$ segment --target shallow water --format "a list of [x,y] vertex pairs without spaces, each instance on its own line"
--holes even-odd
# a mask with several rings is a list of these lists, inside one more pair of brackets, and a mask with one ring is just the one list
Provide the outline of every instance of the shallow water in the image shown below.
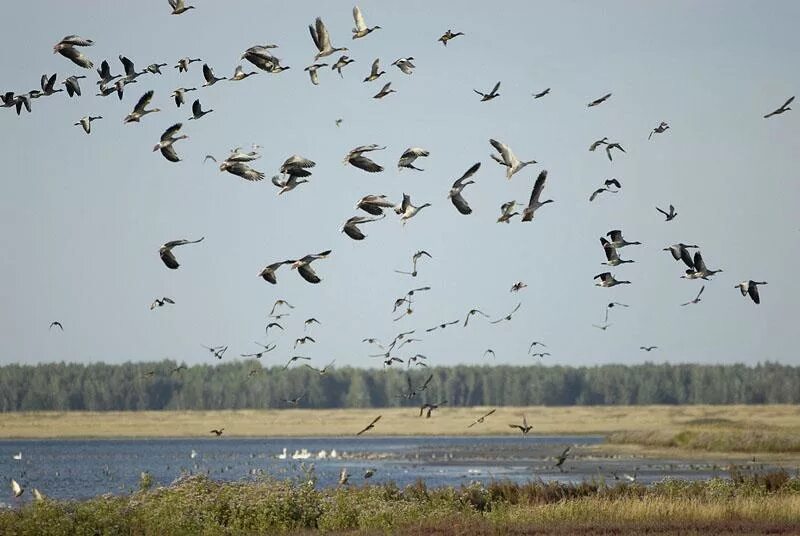
[[[422,478],[428,486],[457,485],[473,481],[508,480],[523,482],[534,479],[576,482],[601,478],[611,481],[635,474],[638,482],[649,483],[667,478],[700,479],[728,475],[723,469],[724,459],[699,463],[682,460],[662,460],[600,456],[584,447],[603,443],[601,436],[459,437],[361,437],[330,438],[210,438],[129,440],[0,440],[0,476],[7,492],[0,492],[0,502],[12,503],[9,483],[12,477],[28,489],[35,487],[50,497],[61,499],[83,499],[107,493],[124,493],[137,489],[141,472],[148,471],[158,485],[167,485],[183,474],[207,474],[216,480],[237,481],[268,477],[305,479],[303,468],[312,464],[320,486],[336,485],[342,468],[346,466],[353,482],[361,482],[366,469],[375,469],[371,482],[393,481],[402,487]],[[554,466],[556,456],[569,444],[573,451],[561,471]],[[306,449],[312,455],[306,460],[292,459],[292,453]],[[323,460],[317,456],[323,449],[329,456]],[[285,448],[288,453],[286,460],[278,458]],[[14,460],[12,455],[22,452],[22,460]],[[31,494],[27,491],[22,498],[28,500]],[[329,457],[333,449],[338,457]]]

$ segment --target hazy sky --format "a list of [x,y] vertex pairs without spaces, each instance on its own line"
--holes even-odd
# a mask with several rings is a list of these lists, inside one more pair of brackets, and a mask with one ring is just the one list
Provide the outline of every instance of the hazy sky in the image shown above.
[[[166,1],[109,2],[48,0],[0,21],[8,52],[0,56],[0,89],[21,92],[36,88],[42,73],[85,74],[83,97],[70,99],[63,93],[34,101],[32,114],[0,110],[2,193],[0,197],[0,319],[1,363],[175,359],[193,363],[215,361],[200,345],[230,345],[226,359],[257,350],[252,341],[278,341],[279,347],[264,363],[284,363],[310,315],[323,322],[311,332],[318,343],[298,349],[319,364],[378,366],[362,337],[392,338],[396,332],[415,329],[425,340],[402,348],[401,357],[423,352],[435,364],[480,363],[487,347],[496,351],[495,363],[526,364],[528,343],[537,338],[548,343],[548,363],[583,365],[650,360],[753,363],[767,359],[797,364],[798,241],[800,109],[762,120],[800,88],[797,2],[493,2],[361,1],[367,23],[384,28],[353,42],[351,2],[194,1],[198,9],[173,17]],[[201,63],[180,75],[172,66],[183,56],[201,57],[221,76],[231,76],[245,48],[262,43],[278,43],[276,54],[292,69],[276,76],[263,72],[240,83],[223,82],[187,95],[215,112],[195,122],[168,97],[174,88],[202,85]],[[85,53],[98,65],[106,57],[119,73],[118,54],[128,55],[140,70],[152,62],[168,62],[162,76],[146,75],[127,87],[124,99],[94,97],[96,74],[73,65],[50,48],[64,35],[75,33],[96,41]],[[286,157],[297,153],[317,162],[311,182],[279,197],[271,182],[249,183],[202,162],[207,153],[223,158],[231,147],[263,145],[256,168],[272,176]],[[357,243],[339,232],[361,195],[383,193],[398,201],[406,191],[416,204],[433,203],[403,227],[395,215],[363,227],[369,238]],[[325,67],[315,88],[304,71],[316,52],[306,25],[322,16],[336,46],[347,46],[356,62],[345,69],[344,81]],[[677,241],[700,244],[708,266],[725,270],[708,283],[700,305],[679,307],[695,295],[702,283],[680,279],[684,268],[661,249]],[[644,246],[624,248],[621,255],[637,262],[611,271],[634,284],[605,290],[592,285],[605,259],[598,238],[616,227]],[[527,200],[535,177],[543,167],[550,172],[543,198],[556,200],[539,210],[533,223],[495,224],[501,202]],[[328,249],[334,253],[313,266],[324,281],[314,286],[284,267],[274,287],[256,276],[265,264]],[[506,142],[522,158],[540,161],[506,181],[503,169],[489,159],[489,137]],[[348,149],[373,142],[389,147],[372,155],[387,171],[372,175],[341,163]],[[172,164],[151,150],[164,129],[179,120],[190,138],[175,145],[184,161]],[[446,197],[451,183],[478,160],[484,164],[464,194],[475,212],[461,216]],[[498,318],[523,302],[513,321],[491,326],[483,318],[425,335],[425,328],[463,317],[474,306]],[[269,309],[278,297],[295,305],[283,335],[263,335]],[[434,287],[416,300],[413,316],[393,323],[392,301],[421,284]],[[158,247],[168,240],[203,237],[206,241],[174,250],[182,267],[169,271],[158,258]],[[121,121],[148,88],[161,112],[127,126]],[[426,171],[396,170],[399,155],[409,146],[425,147],[432,155],[416,163]],[[760,307],[742,297],[733,285],[747,278],[766,281]],[[627,150],[609,163],[604,151],[588,152],[589,143],[606,135]],[[622,192],[588,203],[588,195],[610,176],[622,181]],[[422,248],[435,258],[421,261],[416,279],[393,272],[410,269],[411,255]],[[594,328],[612,299],[632,306],[613,310],[606,333]],[[102,115],[89,137],[72,124],[85,114]],[[361,83],[376,56],[387,74],[374,83]],[[472,88],[486,91],[501,79],[500,98],[482,104]],[[417,70],[409,77],[389,63],[413,55]],[[436,39],[449,27],[466,33],[444,48]],[[178,304],[150,312],[148,305],[158,296],[171,296]],[[668,224],[654,208],[672,203],[680,215]],[[371,98],[387,80],[397,91],[381,101]],[[671,129],[648,142],[648,132],[663,120]],[[585,104],[609,91],[612,99],[593,109]],[[517,295],[508,290],[518,279],[529,285]],[[534,101],[530,94],[549,87],[552,94]],[[47,330],[52,320],[61,320],[66,331]],[[658,345],[661,349],[645,355],[640,345]]]

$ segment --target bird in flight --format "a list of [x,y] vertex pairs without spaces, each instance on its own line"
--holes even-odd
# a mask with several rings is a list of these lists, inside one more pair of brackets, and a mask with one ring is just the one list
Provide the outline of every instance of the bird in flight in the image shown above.
[[544,187],[547,176],[547,170],[542,170],[539,174],[532,190],[528,205],[523,210],[521,221],[524,222],[529,222],[533,220],[535,211],[542,207],[544,204],[555,202],[551,199],[540,201],[540,197]]
[[599,282],[595,283],[595,286],[604,287],[611,287],[622,284],[631,284],[631,281],[619,281],[614,278],[610,272],[605,272],[595,276],[593,279],[598,280],[599,278]]
[[182,127],[182,123],[176,123],[164,131],[161,136],[159,143],[154,146],[153,152],[161,150],[160,151],[166,160],[173,162],[178,162],[181,160],[175,150],[173,145],[176,141],[189,138],[185,134],[178,136],[174,136]]
[[453,320],[455,321],[446,322],[438,325],[431,328],[426,329],[426,332],[432,332],[438,329],[444,329],[448,326],[450,325],[454,325],[460,323],[460,320]]
[[63,326],[60,321],[54,321],[50,323],[49,328],[50,329],[54,328],[52,327],[58,327],[63,333],[64,329]]
[[766,285],[768,282],[758,282],[751,280],[743,281],[734,287],[739,289],[743,297],[749,295],[752,300],[755,304],[760,304],[760,298],[758,289],[758,285]]
[[560,471],[563,472],[563,465],[567,458],[570,450],[571,448],[569,445],[557,458],[557,462],[555,465],[555,467],[559,468]]
[[[382,172],[384,168],[369,158],[363,155],[363,153],[386,149],[385,145],[382,147],[375,144],[359,146],[351,150],[345,157],[343,162],[370,173]],[[360,202],[359,204],[359,208],[363,208]],[[373,215],[379,215],[380,213]]]
[[532,95],[534,99],[538,99],[543,97],[549,94],[551,88],[546,88],[546,89],[538,93],[536,93],[532,94]]
[[499,154],[499,156],[493,153],[490,155],[492,159],[506,168],[506,175],[507,179],[511,179],[512,176],[528,165],[538,163],[534,160],[526,161],[519,160],[508,145],[490,138],[489,142]]
[[496,357],[495,351],[491,349],[487,349],[484,353],[482,357],[486,357],[487,355],[491,355],[492,359]]
[[292,356],[283,368],[285,370],[293,363],[299,360],[306,360],[310,361],[311,359],[310,357],[304,356],[294,355],[296,356]]
[[213,429],[209,431],[209,433],[213,434],[217,437],[219,437],[223,434],[224,428],[219,428],[221,429]]
[[482,424],[486,418],[490,416],[496,412],[496,409],[493,409],[488,412],[477,419],[469,425],[468,424],[467,428],[471,428],[477,424]]
[[369,75],[362,82],[370,82],[375,80],[379,78],[386,72],[381,70],[380,69],[380,59],[376,58],[373,62],[371,66],[371,70]]
[[304,391],[302,394],[296,397],[292,398],[284,399],[280,399],[284,402],[290,405],[297,407],[300,401],[306,394]]
[[624,153],[626,152],[619,142],[614,142],[612,143],[606,143],[605,151],[609,160],[609,161],[613,161],[612,155],[611,152],[612,149],[617,149],[622,152]]
[[519,291],[524,288],[527,288],[527,284],[521,281],[520,281],[513,284],[510,290],[510,292],[514,293]]
[[763,116],[765,118],[767,118],[780,114],[792,109],[789,106],[793,101],[795,97],[793,96],[784,101],[786,102],[775,110]]
[[605,331],[613,324],[607,323],[605,323],[600,325],[594,324],[591,325],[603,331]]
[[699,291],[695,298],[686,303],[682,303],[681,306],[686,306],[692,304],[696,304],[700,302],[701,300],[701,296],[704,290],[705,286],[703,285]]
[[425,418],[430,418],[433,411],[437,409],[442,405],[446,404],[447,400],[443,401],[436,404],[429,403],[425,403],[420,406],[420,411],[419,415],[421,418],[426,409],[427,410]]
[[523,415],[523,421],[522,425],[518,424],[509,424],[509,428],[516,428],[520,430],[523,436],[526,436],[527,434],[533,427],[528,424],[525,413]]
[[646,351],[647,353],[659,348],[656,346],[640,346],[640,350]]
[[221,360],[228,348],[228,346],[209,347],[204,345],[200,345],[206,349],[216,357]]
[[412,147],[405,150],[398,162],[398,169],[401,170],[404,168],[412,169],[418,171],[425,171],[422,169],[414,166],[413,163],[417,158],[424,157],[428,157],[430,153],[425,149],[417,147]]
[[470,318],[476,314],[479,314],[485,318],[490,318],[490,316],[477,309],[471,309],[467,314],[464,321],[463,326],[467,327]]
[[478,162],[472,166],[458,179],[453,183],[449,192],[448,197],[459,212],[464,215],[472,214],[472,209],[461,194],[463,190],[467,185],[476,183],[472,180],[467,180],[477,172],[482,163]]
[[184,0],[168,0],[169,4],[172,8],[171,14],[178,15],[182,14],[191,9],[195,9],[195,7],[190,5],[185,5]]
[[456,37],[464,35],[464,33],[460,32],[453,32],[449,29],[436,41],[440,41],[445,46],[447,46],[447,42],[452,39]]
[[662,121],[660,124],[651,131],[648,137],[648,141],[652,138],[653,134],[659,134],[664,132],[668,129],[670,128],[668,124],[667,123]]
[[608,261],[600,264],[611,266],[617,266],[621,264],[628,263],[632,263],[636,261],[630,260],[622,260],[619,256],[616,248],[607,240],[604,237],[600,237],[600,241],[604,249],[605,254]]
[[677,215],[677,211],[676,213],[674,206],[670,204],[669,206],[669,210],[668,212],[656,206],[656,210],[665,216],[665,221],[670,222],[668,221],[672,221]]
[[593,107],[603,103],[604,102],[609,99],[612,95],[612,93],[608,93],[594,100],[589,103],[588,102],[588,107]]
[[23,494],[25,490],[16,480],[12,478],[11,481],[11,487],[15,498],[19,497]]
[[317,17],[314,26],[309,25],[309,31],[318,52],[314,58],[315,61],[322,57],[328,56],[336,52],[349,50],[346,47],[338,48],[333,47],[331,43],[329,34],[321,18]]
[[534,341],[530,344],[528,352],[530,354],[534,347],[535,348],[537,346],[541,346],[546,348],[548,346],[543,343],[539,341]]
[[[606,192],[611,193],[618,193],[621,185],[617,179],[612,178],[604,181],[604,187],[601,187],[592,192],[589,198],[589,202],[594,201],[595,198],[602,193]],[[611,188],[614,187],[614,189]]]
[[417,263],[419,259],[423,256],[427,256],[429,258],[433,258],[428,252],[423,250],[418,250],[412,257],[412,271],[410,272],[395,270],[395,272],[407,275],[410,275],[415,278],[418,274],[417,269]]
[[167,297],[161,297],[163,298],[158,298],[154,300],[150,306],[150,310],[152,310],[158,307],[162,307],[166,304],[175,304],[175,303],[171,298]]
[[280,306],[285,306],[289,308],[290,309],[294,309],[295,307],[286,301],[282,299],[277,299],[274,303],[270,312],[270,316],[274,314],[275,310]]
[[84,116],[76,123],[74,123],[74,126],[81,126],[87,135],[91,133],[91,122],[102,118],[102,116]]
[[382,416],[380,415],[375,418],[364,428],[358,432],[357,431],[356,436],[359,436],[368,431],[374,428],[376,423],[380,420]]
[[180,265],[172,252],[172,248],[179,246],[198,243],[204,240],[204,236],[197,240],[190,240],[182,239],[168,242],[162,245],[159,250],[159,254],[161,259],[166,266],[171,269],[178,269]]
[[512,315],[518,310],[519,310],[521,306],[521,302],[516,305],[516,306],[511,312],[497,320],[489,322],[492,324],[497,324],[503,321],[509,321],[512,319]]
[[396,90],[392,89],[390,89],[391,85],[391,82],[387,82],[381,89],[377,94],[372,97],[375,99],[380,99],[392,93],[396,92]]
[[362,240],[368,236],[364,234],[358,226],[359,225],[380,220],[386,217],[384,213],[380,216],[372,218],[361,216],[355,216],[348,219],[341,228],[341,232],[345,233],[349,237],[354,240]]
[[474,89],[473,91],[482,97],[481,102],[492,100],[500,95],[498,92],[501,83],[499,80],[489,93],[484,93]]
[[353,7],[353,15],[355,27],[352,30],[354,40],[356,39],[365,37],[370,33],[382,27],[376,25],[371,28],[368,27],[362,14],[358,6]]
[[256,343],[264,349],[260,352],[248,354],[240,354],[241,357],[253,357],[259,359],[265,354],[275,349],[277,346],[276,344],[268,345],[263,345],[259,343]]

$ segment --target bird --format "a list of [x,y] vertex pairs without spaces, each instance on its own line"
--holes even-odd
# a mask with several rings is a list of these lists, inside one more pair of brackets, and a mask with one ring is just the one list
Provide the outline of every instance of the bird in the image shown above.
[[123,65],[125,73],[124,81],[129,82],[133,82],[138,77],[148,72],[146,70],[138,71],[135,70],[135,66],[133,61],[123,55],[119,55],[119,60]]
[[527,288],[527,284],[521,281],[514,283],[510,289],[510,292],[514,293],[519,291],[524,288]]
[[378,99],[380,99],[386,96],[391,93],[396,92],[395,90],[391,89],[390,90],[391,82],[390,82],[386,84],[382,87],[382,88],[377,94],[373,96],[373,98]]
[[409,75],[413,74],[413,70],[416,66],[411,62],[415,61],[413,57],[409,57],[405,58],[400,58],[391,64],[397,67],[405,74]]
[[361,216],[355,216],[348,219],[340,230],[354,240],[363,240],[366,236],[357,226],[365,223],[377,221],[384,218],[385,214],[374,218],[370,218]]
[[486,357],[487,355],[491,355],[492,358],[496,358],[496,353],[491,349],[487,349],[483,354],[482,358],[483,357]]
[[61,82],[65,86],[67,93],[69,97],[73,97],[75,95],[81,96],[81,89],[79,84],[79,80],[86,78],[84,75],[77,76],[73,75],[68,77]]
[[309,328],[314,324],[321,324],[321,322],[317,320],[318,319],[311,317],[313,318],[309,318],[304,321],[304,331],[311,329]]
[[172,248],[179,246],[198,243],[204,240],[204,236],[197,240],[189,240],[183,239],[170,241],[162,245],[159,250],[159,254],[161,259],[166,266],[171,269],[178,269],[180,265],[172,252]]
[[498,92],[501,83],[499,80],[489,93],[484,93],[477,90],[473,89],[473,91],[482,97],[481,102],[492,100],[500,95]]
[[184,0],[168,0],[169,4],[172,8],[172,12],[171,14],[175,15],[179,15],[191,9],[195,9],[195,7],[190,5],[186,6]]
[[448,41],[453,39],[456,37],[465,35],[461,32],[453,32],[450,28],[436,41],[442,42],[443,45],[446,46]]
[[353,13],[354,22],[355,26],[352,30],[353,35],[352,39],[362,38],[374,31],[382,28],[379,26],[375,26],[371,28],[367,26],[363,16],[358,6],[354,6],[352,13]]
[[625,151],[621,144],[617,142],[612,142],[614,143],[606,143],[605,151],[606,151],[607,156],[610,161],[614,161],[613,160],[611,152],[612,149],[617,149],[624,153]]
[[605,234],[611,239],[610,244],[615,248],[620,248],[631,245],[641,245],[641,242],[629,242],[625,240],[622,236],[622,230],[612,230]]
[[202,68],[204,78],[206,81],[202,87],[207,87],[212,85],[221,80],[228,79],[225,77],[217,78],[213,73],[212,68],[208,66],[205,62]]
[[601,324],[603,325],[592,324],[592,326],[597,328],[603,331],[605,331],[613,324],[607,323]]
[[538,163],[534,160],[526,161],[521,161],[515,156],[510,147],[503,143],[492,139],[488,142],[500,153],[500,157],[494,154],[490,155],[495,161],[506,167],[506,175],[507,179],[511,179],[512,176],[528,165]]
[[514,200],[503,203],[500,208],[501,214],[496,221],[499,223],[503,222],[508,224],[513,216],[519,215],[519,212],[515,211],[515,207],[519,204]]
[[530,354],[532,358],[533,357],[538,357],[542,358],[546,356],[550,356],[551,354],[548,352],[541,352],[539,353],[534,353]]
[[417,158],[424,157],[428,157],[430,153],[426,150],[418,147],[412,147],[405,150],[398,162],[398,169],[401,170],[404,168],[412,169],[418,171],[425,171],[414,166],[413,163]]
[[11,487],[15,498],[19,497],[23,494],[25,490],[16,480],[12,478],[11,481]]
[[532,221],[535,211],[542,207],[544,204],[555,202],[551,199],[540,201],[540,197],[544,187],[548,172],[546,170],[542,170],[539,174],[535,183],[527,206],[523,210],[521,222],[527,222]]
[[674,206],[670,204],[669,207],[669,212],[666,211],[656,206],[656,210],[665,216],[665,221],[669,222],[670,221],[674,219],[677,215],[677,213],[675,210]]
[[694,267],[694,262],[691,253],[687,250],[699,247],[696,245],[689,245],[681,243],[677,243],[662,249],[662,251],[669,251],[675,260],[682,260],[688,268],[693,269]]
[[287,399],[280,399],[284,402],[288,404],[296,407],[299,403],[302,398],[305,397],[306,393],[304,391],[302,394],[296,397]]
[[640,346],[640,350],[646,351],[647,353],[659,348],[656,346]]
[[54,53],[58,53],[80,67],[88,69],[93,67],[91,60],[75,47],[86,47],[94,45],[92,39],[86,39],[76,35],[68,35],[61,39],[53,48]]
[[201,345],[216,357],[216,358],[221,360],[228,348],[228,346],[209,347],[204,345]]
[[343,120],[344,119],[339,118],[335,120],[335,124],[337,128],[342,124]]
[[301,184],[309,182],[307,179],[302,179],[295,175],[289,175],[287,178],[283,179],[278,175],[276,175],[271,178],[271,183],[280,188],[281,188],[277,195],[281,195],[287,192],[291,191]]
[[368,431],[374,428],[375,424],[381,419],[382,415],[379,415],[371,421],[368,425],[358,432],[357,431],[356,436],[359,436]]
[[571,448],[569,445],[557,458],[557,462],[555,465],[555,467],[559,468],[560,471],[563,472],[563,468],[562,467],[568,456],[569,452]]
[[467,428],[471,428],[477,424],[482,424],[486,418],[490,416],[496,412],[496,409],[492,409],[467,426]]
[[437,409],[441,406],[447,403],[447,399],[436,404],[429,403],[425,403],[420,406],[420,410],[419,417],[422,417],[423,413],[426,410],[425,418],[430,418],[433,411]]
[[12,459],[19,461],[22,460],[23,456],[21,451],[16,454],[14,454],[12,455]]
[[538,93],[536,93],[532,94],[533,98],[536,99],[542,98],[550,93],[551,88],[546,88],[546,89]]
[[467,314],[464,321],[463,326],[467,327],[470,318],[475,315],[479,314],[485,318],[489,318],[491,317],[478,309],[471,309]]
[[701,296],[704,290],[705,286],[703,285],[694,299],[693,299],[688,302],[681,304],[681,306],[686,306],[692,304],[696,304],[700,302],[701,300]]
[[174,300],[168,297],[161,297],[163,298],[158,298],[154,300],[152,304],[150,306],[150,310],[152,310],[158,307],[162,307],[166,304],[175,304]]
[[275,327],[280,328],[283,332],[284,330],[283,326],[276,322],[271,322],[269,323],[268,323],[265,329],[266,333],[268,333],[270,328]]
[[217,437],[219,437],[223,434],[224,428],[219,428],[221,429],[213,429],[209,431],[209,433],[213,434]]
[[401,214],[401,221],[405,224],[410,219],[419,213],[424,208],[431,206],[431,203],[426,203],[418,206],[412,205],[410,195],[403,193],[403,200],[399,207],[395,208],[396,213]]
[[760,298],[758,289],[758,285],[766,285],[768,282],[759,282],[751,280],[743,281],[737,285],[734,286],[734,288],[738,288],[743,296],[749,295],[752,300],[755,304],[760,304]]
[[34,498],[38,501],[44,501],[46,497],[37,488],[33,488],[32,491]]
[[651,131],[648,137],[648,141],[649,140],[651,139],[653,134],[659,134],[664,132],[671,127],[665,122],[661,120],[660,124]]
[[[285,260],[281,261],[267,265],[258,275],[268,282],[272,284],[277,284],[276,273],[277,269],[286,264],[292,264],[295,260]],[[283,329],[281,325],[281,329]]]
[[521,306],[521,302],[516,305],[516,306],[511,312],[497,320],[489,322],[492,324],[497,324],[503,321],[510,321],[514,313],[519,310]]
[[196,120],[201,118],[205,115],[214,111],[213,109],[203,111],[201,104],[199,99],[196,99],[192,105],[192,117],[188,118],[191,120]]
[[438,329],[445,329],[447,326],[452,325],[459,324],[461,320],[454,320],[456,321],[445,322],[431,328],[426,329],[426,332],[432,332]]
[[595,276],[593,279],[597,279],[601,280],[597,283],[595,283],[595,286],[606,287],[606,288],[611,287],[622,284],[631,284],[631,281],[618,281],[612,276],[610,272],[605,272]]
[[194,59],[187,57],[178,60],[177,64],[173,67],[178,69],[179,73],[182,72],[188,72],[188,69],[191,63],[203,61],[199,58]]
[[369,82],[373,81],[377,79],[385,73],[385,71],[380,71],[379,62],[379,58],[376,58],[373,62],[371,66],[370,74],[362,82]]
[[74,126],[81,126],[87,135],[91,133],[91,122],[102,118],[102,116],[85,116],[76,123],[74,123]]
[[477,172],[482,163],[478,162],[472,166],[458,179],[453,183],[450,190],[449,189],[448,197],[459,212],[464,215],[472,214],[472,209],[461,194],[463,190],[467,185],[476,183],[472,180],[468,180]]
[[268,345],[263,345],[256,343],[262,346],[263,350],[259,352],[247,354],[240,354],[241,357],[254,357],[259,360],[265,354],[270,352],[278,346],[276,344]]
[[315,61],[322,57],[327,56],[339,51],[347,51],[347,47],[337,48],[333,47],[331,43],[329,34],[321,18],[317,17],[315,21],[315,25],[309,25],[309,30],[313,41],[318,51],[315,57]]
[[[374,144],[367,145],[359,146],[351,150],[345,157],[343,162],[370,173],[382,172],[384,168],[367,157],[362,153],[385,149],[385,146],[382,147]],[[370,212],[371,214],[378,215],[383,212],[376,214]]]
[[244,72],[242,65],[238,65],[235,69],[234,74],[228,79],[231,81],[241,81],[245,79],[250,76],[258,74],[258,73],[254,71],[248,72]]
[[338,483],[340,485],[344,485],[348,484],[348,481],[350,476],[347,470],[347,468],[343,467],[340,472]]
[[316,63],[305,68],[304,71],[309,72],[310,79],[313,85],[319,85],[319,81],[318,70],[323,67],[328,66],[327,62],[318,64]]
[[608,137],[604,137],[600,139],[593,142],[589,147],[589,151],[593,152],[601,145],[607,144]]
[[364,473],[363,477],[364,479],[368,479],[375,475],[376,469],[367,469]]
[[311,360],[311,358],[306,356],[294,355],[296,356],[292,356],[283,368],[285,370],[293,363],[299,360]]
[[428,252],[423,250],[418,250],[420,251],[415,252],[412,258],[412,272],[407,272],[396,270],[394,272],[413,276],[414,277],[418,276],[417,267],[417,263],[419,259],[423,256],[427,256],[429,258],[433,258]]
[[528,424],[525,413],[524,415],[523,413],[523,423],[522,425],[516,424],[509,424],[510,429],[511,428],[516,428],[520,430],[523,436],[526,436],[527,434],[533,427],[529,425]]
[[548,346],[543,343],[539,341],[533,341],[529,347],[528,353],[530,354],[531,350],[537,346],[541,346],[546,348]]
[[711,270],[707,268],[703,259],[700,251],[696,251],[693,260],[693,268],[686,269],[685,275],[681,276],[681,278],[690,279],[695,279],[700,278],[706,280],[711,276],[723,271],[722,269],[715,270]]
[[187,135],[174,136],[182,127],[182,123],[176,123],[164,131],[161,136],[159,143],[154,146],[153,150],[154,152],[159,150],[166,160],[173,162],[177,162],[181,160],[175,151],[173,144],[179,140],[188,138]]
[[[614,193],[618,193],[621,185],[617,179],[611,178],[604,181],[604,186],[597,189],[590,195],[589,200],[590,202],[594,200],[598,195],[604,192]],[[611,189],[612,185],[616,189]]]
[[[347,55],[343,55],[331,66],[332,70],[336,70],[340,75],[341,78],[343,78],[342,69],[351,63],[356,61],[352,59],[347,56]],[[340,119],[336,121],[338,127],[341,121]]]
[[294,348],[295,350],[299,343],[299,345],[303,345],[309,342],[315,343],[316,341],[312,337],[308,336],[304,336],[300,338],[298,338],[295,340],[293,348]]
[[282,164],[279,170],[281,174],[302,177],[309,177],[312,173],[308,170],[316,165],[314,161],[296,154],[287,158]]
[[319,369],[307,364],[304,366],[316,372],[321,376],[324,376],[328,371],[330,367],[332,367],[335,362],[335,360],[324,367],[323,368]]
[[248,181],[255,182],[262,180],[265,176],[263,172],[260,172],[250,167],[246,163],[227,159],[219,167],[219,171],[226,171],[231,174],[238,176]]
[[54,321],[50,323],[49,328],[50,329],[54,328],[52,327],[58,327],[63,333],[64,329],[63,326],[60,321]]
[[291,266],[291,269],[297,269],[302,278],[308,282],[314,284],[318,284],[321,280],[316,273],[311,267],[311,262],[320,259],[326,258],[331,252],[331,250],[327,250],[317,254],[310,254],[303,257],[301,259],[295,260]]
[[588,104],[588,107],[593,107],[598,105],[604,102],[609,99],[612,95],[612,93],[608,93],[592,101]]
[[181,87],[173,91],[171,95],[174,99],[177,107],[179,107],[185,103],[185,92],[196,91],[196,88],[185,88]]
[[269,44],[263,45],[256,45],[249,48],[243,53],[240,59],[245,59],[260,69],[270,73],[277,74],[291,68],[288,66],[280,66],[280,59],[271,54],[271,49],[277,48],[277,45]]
[[282,299],[277,299],[274,303],[270,312],[271,316],[279,306],[285,306],[291,309],[294,309],[295,307],[286,301]]
[[632,260],[624,260],[620,259],[616,248],[609,241],[602,237],[601,236],[600,241],[603,247],[607,260],[607,262],[600,263],[602,264],[610,266],[617,266],[621,264],[630,263],[636,262]]
[[765,119],[771,117],[775,115],[781,114],[792,109],[789,106],[793,101],[795,97],[793,96],[784,101],[786,102],[775,110],[763,116]]
[[124,118],[124,123],[139,122],[143,116],[150,113],[159,112],[160,108],[146,109],[147,105],[151,102],[154,94],[154,90],[149,90],[141,96],[138,102],[134,107],[133,111]]
[[120,75],[112,75],[111,73],[110,66],[107,60],[103,60],[101,64],[101,68],[97,69],[96,71],[100,79],[97,83],[97,85],[106,85],[110,82],[120,77]]
[[165,63],[154,63],[149,65],[144,69],[149,73],[154,74],[159,74],[159,75],[163,74],[160,69],[160,68],[168,65]]

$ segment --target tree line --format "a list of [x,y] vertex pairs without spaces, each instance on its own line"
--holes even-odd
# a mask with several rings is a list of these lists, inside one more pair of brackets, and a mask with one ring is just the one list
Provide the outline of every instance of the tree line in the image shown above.
[[[548,366],[481,366],[463,365],[410,370],[394,369],[331,368],[324,374],[301,365],[295,368],[262,367],[260,361],[238,361],[214,365],[200,364],[186,367],[170,360],[156,362],[111,364],[99,363],[87,364],[53,363],[34,365],[8,365],[0,367],[0,411],[75,410],[103,411],[112,410],[197,410],[289,407],[285,400],[300,397],[298,407],[331,408],[393,407],[443,401],[452,406],[603,405],[672,404],[733,404],[800,403],[800,367],[767,362],[753,366],[738,364],[726,365],[670,364],[606,365],[586,367]],[[416,389],[432,374],[432,379],[426,389],[410,399],[402,396],[409,384]]]

